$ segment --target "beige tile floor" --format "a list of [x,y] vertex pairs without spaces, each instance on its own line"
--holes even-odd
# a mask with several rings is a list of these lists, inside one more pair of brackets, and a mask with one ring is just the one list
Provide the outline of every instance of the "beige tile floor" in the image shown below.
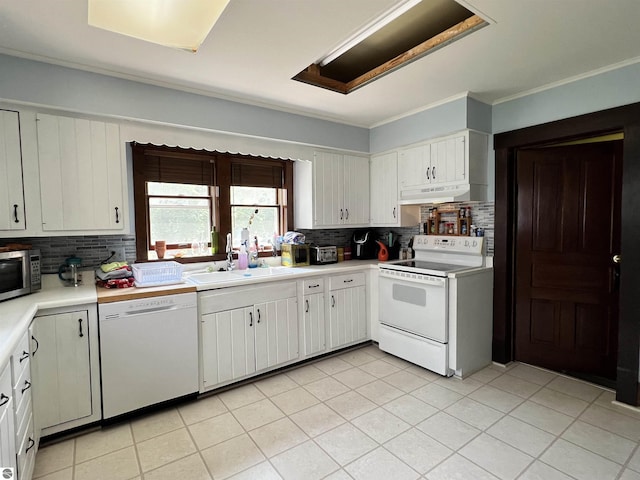
[[447,479],[600,480],[640,480],[640,413],[611,403],[615,395],[610,391],[522,364],[488,367],[464,380],[444,378],[389,355],[372,345],[319,361],[215,395],[42,448],[37,455],[34,478],[41,480],[140,480],[281,479],[304,480],[325,479],[391,480],[418,479],[441,480]]

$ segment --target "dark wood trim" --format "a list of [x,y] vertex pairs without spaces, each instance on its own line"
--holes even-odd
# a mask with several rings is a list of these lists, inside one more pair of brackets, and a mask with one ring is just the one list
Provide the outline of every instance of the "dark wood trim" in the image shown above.
[[600,111],[494,135],[494,143],[496,163],[495,192],[494,320],[493,359],[501,363],[506,363],[513,360],[513,289],[514,248],[513,237],[515,226],[514,208],[516,203],[515,171],[517,150],[525,147],[548,144],[622,131],[624,135],[622,202],[621,214],[622,219],[621,236],[623,262],[621,267],[619,331],[616,400],[633,405],[640,405],[640,387],[638,381],[640,341],[640,324],[637,320],[637,313],[640,309],[640,297],[637,293],[637,287],[640,283],[640,218],[640,197],[637,193],[640,182],[640,103]]

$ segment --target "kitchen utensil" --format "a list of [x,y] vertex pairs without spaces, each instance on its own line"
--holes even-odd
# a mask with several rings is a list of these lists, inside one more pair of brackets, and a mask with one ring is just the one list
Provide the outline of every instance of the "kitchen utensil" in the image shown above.
[[[78,287],[82,280],[80,270],[82,260],[75,256],[73,256],[66,259],[64,265],[60,265],[58,271],[58,275],[60,279],[64,282],[66,286],[71,286]],[[67,274],[67,276],[63,276],[63,274]]]
[[387,261],[389,258],[389,252],[386,245],[380,241],[376,241],[378,244],[380,248],[378,254],[378,260],[381,261]]

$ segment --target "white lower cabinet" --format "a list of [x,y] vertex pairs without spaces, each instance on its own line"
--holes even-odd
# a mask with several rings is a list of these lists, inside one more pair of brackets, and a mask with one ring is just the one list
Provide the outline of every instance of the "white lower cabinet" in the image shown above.
[[328,312],[328,322],[329,326],[328,337],[329,349],[335,349],[367,339],[367,321],[365,283],[365,274],[361,272],[351,274],[336,275],[329,278]]
[[32,361],[33,374],[38,383],[34,388],[34,405],[36,413],[36,427],[46,435],[99,420],[101,416],[98,379],[97,330],[95,307],[90,310],[77,310],[69,312],[53,311],[49,314],[41,314],[34,318],[31,329],[34,354]]
[[0,368],[0,467],[4,467],[16,469],[16,456],[15,439],[16,435],[14,423],[14,398],[12,386],[11,369],[8,363]]
[[200,292],[199,297],[201,356],[201,391],[205,391],[295,360],[299,357],[298,340],[298,322],[296,288],[295,282],[283,282],[254,287],[240,287]]
[[31,376],[30,361],[32,354],[30,350],[29,335],[26,331],[11,357],[14,409],[15,447],[18,480],[30,480],[35,463],[35,456],[37,449],[38,439],[33,421],[32,392],[33,381]]
[[304,346],[304,356],[310,356],[323,352],[326,344],[325,327],[325,303],[324,286],[325,282],[324,278],[316,278],[306,280],[302,282],[303,294],[303,324]]

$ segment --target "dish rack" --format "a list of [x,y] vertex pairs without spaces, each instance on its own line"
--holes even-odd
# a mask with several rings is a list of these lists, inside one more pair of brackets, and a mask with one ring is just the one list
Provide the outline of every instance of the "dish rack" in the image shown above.
[[174,261],[165,261],[167,262],[150,263],[132,264],[132,269],[136,287],[146,287],[168,285],[185,282],[182,278],[183,270],[183,265]]

